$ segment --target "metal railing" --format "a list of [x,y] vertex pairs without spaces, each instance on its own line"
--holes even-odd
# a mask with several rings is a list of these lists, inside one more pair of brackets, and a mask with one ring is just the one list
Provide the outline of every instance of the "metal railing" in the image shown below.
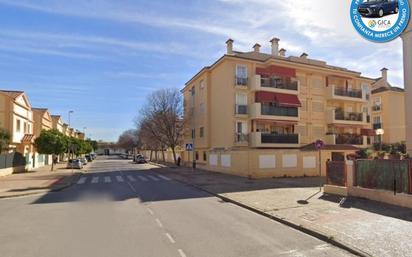
[[235,85],[238,86],[247,86],[248,84],[248,78],[237,77],[236,75],[235,80]]
[[279,116],[294,117],[298,117],[298,108],[296,107],[283,107],[273,106],[262,104],[261,107],[261,114],[264,115]]
[[363,113],[349,112],[335,111],[335,120],[355,121],[359,121],[362,122],[363,120]]
[[248,114],[248,106],[246,105],[235,105],[235,114],[239,114],[243,115]]
[[362,98],[362,90],[353,89],[349,90],[344,88],[335,88],[334,93],[335,95],[349,97],[358,98]]
[[373,111],[381,111],[382,110],[382,106],[380,105],[374,105],[372,108]]
[[382,129],[383,125],[382,123],[374,123],[373,126],[374,131],[375,130],[380,129]]
[[262,132],[261,137],[261,143],[284,144],[298,144],[299,142],[299,135],[297,134],[271,134],[267,133],[263,134]]
[[261,78],[261,87],[265,87],[282,89],[298,91],[298,83],[299,82],[295,81],[288,83],[284,83],[284,81],[282,80],[277,79],[273,78]]
[[363,137],[362,135],[350,134],[337,134],[336,137],[336,144],[340,144],[357,145],[363,145]]
[[247,134],[239,133],[235,133],[235,142],[238,143],[244,143],[248,142],[248,136]]

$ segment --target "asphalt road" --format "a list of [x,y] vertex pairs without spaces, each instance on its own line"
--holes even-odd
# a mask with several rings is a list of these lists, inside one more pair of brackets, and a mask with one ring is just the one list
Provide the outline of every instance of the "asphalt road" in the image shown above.
[[64,191],[35,196],[0,200],[0,257],[23,257],[30,256],[53,257],[58,256],[77,257],[82,256],[93,257],[126,257],[130,256],[149,257],[237,257],[250,256],[257,257],[290,256],[352,256],[346,252],[317,239],[239,207],[222,201],[203,192],[156,173],[156,167],[147,164],[141,165],[131,164],[128,160],[108,159],[101,159],[94,162],[90,171],[79,179],[76,184]]

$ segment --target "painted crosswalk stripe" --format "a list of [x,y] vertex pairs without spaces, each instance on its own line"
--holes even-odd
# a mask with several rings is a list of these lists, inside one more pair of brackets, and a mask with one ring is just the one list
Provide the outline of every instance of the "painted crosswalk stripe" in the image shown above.
[[87,178],[88,177],[82,177],[78,180],[77,184],[84,184],[86,182]]
[[171,179],[168,177],[161,175],[156,175],[159,177],[163,179],[164,180],[170,181]]
[[130,175],[128,175],[127,178],[131,181],[133,182],[136,181],[134,177]]
[[107,183],[111,183],[111,178],[109,176],[105,176],[104,178],[104,182]]
[[155,181],[159,181],[160,180],[156,177],[151,175],[147,175],[149,178]]
[[124,182],[124,180],[122,176],[116,176],[117,181],[120,182]]
[[91,183],[93,184],[98,183],[99,179],[99,177],[93,177]]
[[148,181],[148,179],[146,177],[142,176],[138,176],[138,178],[142,181]]

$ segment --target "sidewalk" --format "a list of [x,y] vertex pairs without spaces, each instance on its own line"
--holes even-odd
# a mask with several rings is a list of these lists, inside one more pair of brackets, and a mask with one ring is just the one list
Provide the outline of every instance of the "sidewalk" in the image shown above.
[[29,195],[48,192],[51,191],[59,191],[71,185],[84,171],[74,170],[73,174],[71,169],[66,169],[66,163],[55,164],[54,171],[51,171],[51,167],[50,165],[35,169],[33,171],[14,174],[0,178],[0,198],[5,198]]
[[348,198],[342,201],[341,197],[326,195],[319,191],[320,178],[286,178],[255,180],[223,174],[199,170],[194,171],[189,168],[168,168],[162,164],[159,172],[166,174],[170,177],[182,182],[187,183],[262,214],[314,235],[319,236],[333,243],[347,247],[362,256],[410,256],[412,249],[411,239],[412,223],[412,210],[358,198]]

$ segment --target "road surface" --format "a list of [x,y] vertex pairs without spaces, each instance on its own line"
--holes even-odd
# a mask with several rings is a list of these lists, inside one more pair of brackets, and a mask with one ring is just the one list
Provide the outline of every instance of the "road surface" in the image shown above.
[[81,256],[112,257],[140,256],[145,257],[262,257],[285,256],[352,256],[346,252],[317,239],[237,206],[224,202],[206,193],[182,184],[156,172],[156,167],[148,164],[134,165],[130,161],[110,158],[100,158],[93,163],[91,169],[71,187],[63,191],[34,196],[0,200],[0,256],[5,257],[23,257],[30,256],[53,257],[58,256],[77,257]]

